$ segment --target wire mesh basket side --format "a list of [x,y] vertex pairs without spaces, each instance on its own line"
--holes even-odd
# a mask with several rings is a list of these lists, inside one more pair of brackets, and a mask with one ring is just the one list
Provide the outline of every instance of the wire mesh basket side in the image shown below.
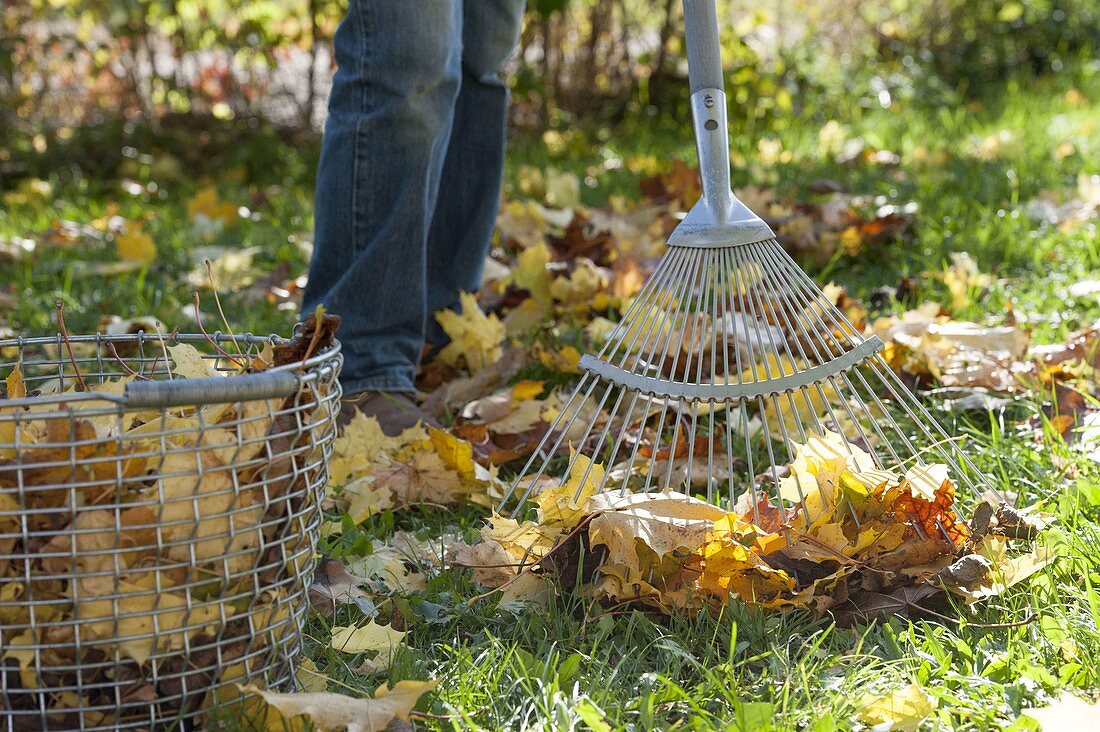
[[[0,513],[0,698],[6,711],[6,729],[124,729],[199,724],[209,708],[240,704],[235,684],[255,682],[279,689],[291,686],[308,600],[306,589],[312,569],[339,397],[339,348],[314,358],[302,375],[299,390],[292,397],[137,411],[99,398],[63,394],[72,385],[71,359],[49,341],[21,341],[18,355],[30,386],[60,392],[36,408],[0,409]],[[76,357],[85,381],[110,391],[116,378],[168,378],[171,361],[153,353],[154,338],[72,339],[93,349]],[[243,354],[256,355],[270,339],[238,339]],[[224,348],[212,347],[202,356],[215,366],[226,363]],[[175,342],[197,342],[206,338],[177,337]]]

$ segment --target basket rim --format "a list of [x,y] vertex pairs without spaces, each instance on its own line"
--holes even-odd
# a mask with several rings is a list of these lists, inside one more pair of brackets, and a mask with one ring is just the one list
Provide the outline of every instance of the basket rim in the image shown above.
[[[66,343],[127,344],[155,343],[159,346],[191,342],[235,343],[249,346],[262,343],[281,344],[291,340],[278,334],[259,336],[251,333],[229,334],[218,331],[211,333],[149,333],[143,330],[135,333],[119,334],[107,334],[100,332],[94,334],[41,336],[0,339],[0,349],[18,347],[54,345],[61,349]],[[299,388],[318,379],[322,373],[334,368],[333,363],[343,349],[340,341],[334,338],[332,344],[306,359],[270,368],[260,373],[271,374],[294,372],[299,382]],[[101,402],[117,407],[126,407],[126,397],[94,391],[63,394],[50,394],[13,399],[0,398],[0,406],[7,408],[26,408],[68,403]]]

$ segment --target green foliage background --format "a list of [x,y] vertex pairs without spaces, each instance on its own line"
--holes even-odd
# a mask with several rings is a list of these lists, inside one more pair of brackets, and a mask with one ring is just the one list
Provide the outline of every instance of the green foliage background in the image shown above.
[[[156,118],[183,113],[209,114],[223,118],[254,115],[275,116],[281,126],[311,127],[323,98],[331,40],[348,0],[5,0],[0,39],[0,116],[9,137],[13,131],[99,121],[106,117]],[[725,57],[737,106],[752,117],[765,120],[866,102],[864,92],[894,87],[901,95],[977,95],[1011,75],[1080,74],[1100,49],[1100,6],[1090,0],[1015,0],[975,3],[968,0],[882,0],[853,4],[805,0],[775,0],[765,4],[721,0]],[[510,69],[517,98],[515,122],[520,127],[551,127],[590,121],[614,122],[656,110],[682,118],[686,109],[680,81],[685,72],[678,0],[530,0],[519,56]],[[294,57],[304,63],[301,93],[273,104],[270,72]],[[763,37],[757,31],[768,22],[781,37]]]

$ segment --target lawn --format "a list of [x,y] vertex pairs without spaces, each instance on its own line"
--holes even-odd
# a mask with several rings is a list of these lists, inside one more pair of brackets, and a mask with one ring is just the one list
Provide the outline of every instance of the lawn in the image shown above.
[[[360,694],[403,679],[441,679],[418,708],[417,725],[429,729],[857,729],[870,727],[869,700],[917,683],[937,706],[923,723],[926,729],[1038,729],[1020,711],[1050,704],[1067,690],[1095,700],[1100,684],[1100,476],[1095,438],[1071,431],[1068,443],[1048,420],[1051,393],[1018,394],[1010,405],[948,412],[934,396],[927,403],[950,430],[968,435],[968,452],[999,488],[1058,517],[1045,536],[1059,558],[1033,578],[974,608],[958,605],[945,619],[888,621],[842,629],[804,610],[773,614],[731,602],[714,613],[663,615],[632,605],[601,606],[569,583],[557,584],[545,605],[506,601],[476,585],[466,569],[423,566],[426,584],[414,592],[395,592],[309,620],[306,654],[332,691]],[[734,133],[734,186],[764,186],[780,200],[820,205],[825,182],[866,198],[865,210],[915,203],[911,232],[883,241],[864,240],[827,256],[800,254],[818,283],[837,282],[881,315],[936,301],[954,320],[1017,325],[1037,344],[1058,344],[1100,319],[1100,288],[1067,290],[1072,284],[1100,279],[1099,174],[1100,84],[1082,89],[1030,81],[966,106],[940,108],[920,100],[835,121],[807,117],[754,141]],[[194,290],[206,329],[287,333],[295,323],[298,290],[308,262],[316,144],[223,122],[214,136],[190,129],[106,128],[77,134],[59,150],[47,149],[22,182],[7,189],[0,212],[0,328],[35,335],[55,332],[58,301],[70,332],[91,332],[120,321],[155,318],[182,330],[194,329]],[[693,146],[686,126],[648,121],[603,132],[582,128],[513,140],[505,197],[510,202],[545,197],[531,172],[557,170],[576,177],[584,206],[629,209],[644,199],[638,181],[667,170],[670,158],[693,162]],[[427,541],[451,535],[473,542],[488,511],[472,504],[449,508],[426,504],[379,512],[358,524],[336,513],[323,546],[328,557],[352,563],[403,530]],[[371,605],[408,632],[387,669],[363,672],[363,658],[329,648],[329,627],[359,623]],[[989,277],[953,293],[943,274],[960,251]],[[581,322],[564,321],[542,344],[582,343]],[[130,261],[120,256],[119,244],[141,233],[156,249]],[[532,362],[519,377],[564,381],[569,378]],[[886,287],[903,289],[902,301],[875,294]],[[967,513],[980,497],[966,494],[959,499]],[[214,260],[212,291],[203,258]],[[1081,377],[1097,389],[1094,370]]]

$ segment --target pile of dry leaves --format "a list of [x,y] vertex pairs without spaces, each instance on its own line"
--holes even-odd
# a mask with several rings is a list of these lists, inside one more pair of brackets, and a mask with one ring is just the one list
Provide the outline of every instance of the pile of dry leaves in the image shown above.
[[[504,588],[508,597],[535,595],[546,589],[545,578],[559,572],[585,572],[586,592],[609,602],[639,601],[667,612],[674,608],[704,608],[733,600],[769,609],[805,608],[830,613],[843,624],[895,614],[930,612],[929,600],[946,590],[973,602],[995,595],[1043,567],[1051,558],[1042,546],[1010,557],[1010,540],[1033,540],[1050,519],[1046,516],[1019,512],[1004,504],[983,504],[969,524],[961,521],[954,510],[954,487],[943,465],[900,473],[875,470],[870,455],[829,432],[798,446],[788,476],[781,480],[779,494],[795,504],[784,511],[746,492],[734,511],[727,512],[695,498],[670,491],[652,494],[596,493],[604,468],[579,456],[567,484],[538,493],[536,518],[522,521],[494,515],[482,531],[482,541],[457,553],[456,562],[472,568],[476,579],[487,586]],[[590,558],[580,570],[575,565],[583,551]]]

